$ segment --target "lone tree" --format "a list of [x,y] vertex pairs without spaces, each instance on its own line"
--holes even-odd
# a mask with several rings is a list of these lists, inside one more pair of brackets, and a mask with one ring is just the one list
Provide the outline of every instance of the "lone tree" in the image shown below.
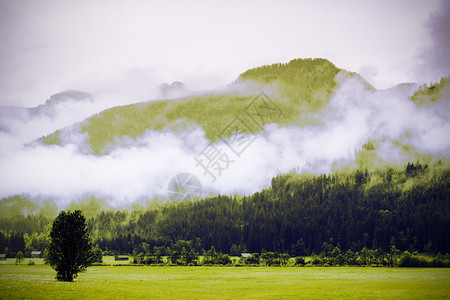
[[85,271],[94,261],[94,251],[87,227],[85,218],[80,210],[76,210],[72,212],[70,210],[66,212],[62,210],[53,222],[50,234],[51,240],[45,255],[45,261],[49,263],[57,272],[56,279],[60,281],[72,281],[77,275],[77,273]]

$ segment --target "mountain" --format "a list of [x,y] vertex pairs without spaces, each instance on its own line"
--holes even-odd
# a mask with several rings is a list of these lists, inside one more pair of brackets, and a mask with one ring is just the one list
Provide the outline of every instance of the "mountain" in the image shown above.
[[87,101],[90,102],[94,101],[94,99],[92,95],[88,93],[82,91],[74,90],[68,90],[63,92],[52,95],[48,100],[47,99],[44,105],[37,106],[39,107],[44,106],[50,106],[60,104],[64,102],[72,101],[81,102]]
[[[448,101],[437,101],[446,98],[450,86],[448,78],[444,78],[438,83],[420,87],[412,83],[404,83],[385,90],[377,90],[360,75],[339,69],[326,59],[295,59],[288,63],[267,65],[247,70],[224,90],[188,96],[171,100],[157,100],[110,108],[87,119],[82,122],[40,138],[38,142],[50,145],[61,145],[74,144],[86,154],[105,155],[116,149],[128,146],[130,141],[135,141],[149,131],[181,133],[191,128],[200,127],[209,141],[214,142],[231,136],[236,133],[255,134],[265,129],[267,125],[274,124],[278,126],[308,129],[322,127],[321,133],[329,130],[333,119],[338,118],[333,126],[349,126],[338,123],[349,114],[347,110],[351,107],[362,109],[358,115],[369,109],[374,116],[355,126],[376,120],[367,130],[368,135],[362,142],[371,142],[379,148],[398,147],[398,156],[411,159],[425,152],[429,153],[444,150],[445,146],[437,144],[437,139],[430,140],[429,136],[436,134],[427,122],[416,125],[428,128],[412,128],[397,114],[413,107],[405,106],[404,99],[418,107],[417,114],[439,115],[442,120],[449,119],[442,113],[448,110]],[[49,106],[68,98],[77,99],[89,98],[89,95],[78,92],[68,92],[52,96],[44,106]],[[182,82],[174,82],[170,85],[166,84],[161,85],[161,92],[166,95],[186,89]],[[361,149],[366,156],[372,157],[371,161],[393,161],[390,157]],[[419,109],[424,103],[429,103],[433,107]],[[344,134],[352,137],[351,131]],[[400,124],[402,129],[395,129]],[[394,133],[401,130],[403,134]],[[335,94],[339,87],[339,95]],[[392,102],[393,97],[398,100]]]
[[43,117],[54,118],[58,113],[58,109],[65,104],[91,103],[95,100],[92,95],[85,92],[73,90],[68,90],[51,96],[45,103],[32,108],[16,106],[0,106],[0,131],[11,132],[11,123],[18,121],[25,123]]
[[430,86],[424,85],[412,95],[411,99],[416,103],[420,105],[427,104],[435,103],[435,102],[449,94],[450,90],[450,78],[446,77],[441,78],[440,82],[435,84],[431,84]]
[[182,96],[184,94],[186,94],[187,90],[187,86],[183,83],[179,81],[175,81],[170,84],[170,85],[166,83],[161,84],[159,87],[159,91],[160,97],[164,99],[169,98],[174,98]]
[[[292,171],[303,174],[327,174],[331,172],[350,172],[358,169],[371,171],[401,168],[409,162],[419,161],[429,165],[440,162],[447,166],[450,159],[450,141],[447,137],[450,126],[450,103],[448,78],[432,85],[400,84],[384,90],[374,88],[359,74],[340,69],[325,59],[297,59],[284,64],[267,65],[245,71],[223,89],[206,92],[192,92],[184,97],[151,101],[115,107],[100,111],[96,102],[70,105],[64,99],[71,97],[70,104],[77,100],[77,95],[65,94],[54,96],[44,106],[50,109],[53,105],[59,109],[58,118],[38,118],[31,122],[16,125],[16,131],[0,135],[5,155],[0,156],[2,190],[4,196],[27,194],[33,195],[40,194],[67,202],[89,196],[95,196],[117,206],[157,198],[167,201],[167,185],[181,173],[191,173],[200,180],[205,198],[211,194],[249,195],[268,187],[272,177]],[[208,151],[215,148],[220,152],[221,161],[204,160],[210,158]],[[78,105],[77,118],[72,118]],[[83,94],[79,98],[90,98]]]
[[14,115],[20,115],[22,111],[27,111],[31,114],[36,115],[43,113],[49,113],[50,109],[58,105],[68,102],[92,102],[95,100],[91,94],[85,92],[74,90],[68,90],[53,95],[48,99],[46,100],[45,104],[38,105],[37,107],[33,107],[29,108],[16,106],[0,106],[0,116],[2,117]]
[[[173,100],[158,100],[111,108],[91,117],[80,124],[78,133],[88,136],[86,142],[94,155],[108,154],[114,142],[125,137],[134,139],[141,136],[148,130],[160,131],[165,129],[175,131],[185,129],[193,125],[198,125],[204,130],[207,137],[211,142],[231,135],[237,131],[232,130],[223,135],[222,131],[237,118],[242,118],[247,126],[239,129],[245,133],[255,133],[261,131],[263,126],[273,123],[284,125],[298,123],[302,115],[317,111],[327,103],[337,85],[335,78],[338,73],[343,72],[350,76],[354,76],[338,68],[326,59],[296,59],[284,64],[274,64],[249,70],[241,74],[236,81],[225,90],[213,93],[195,95]],[[269,108],[274,112],[274,108],[278,113],[265,112],[265,117],[256,123],[249,120],[246,111],[259,94],[261,90],[265,92],[263,101],[265,105],[277,106]],[[41,138],[39,141],[45,144],[63,145],[69,143],[61,136],[61,130]],[[304,125],[313,124],[317,121],[307,117],[301,121]]]

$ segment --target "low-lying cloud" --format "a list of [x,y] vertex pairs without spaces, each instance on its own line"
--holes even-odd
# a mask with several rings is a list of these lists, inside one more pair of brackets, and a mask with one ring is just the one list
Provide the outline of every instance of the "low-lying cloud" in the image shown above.
[[[450,119],[446,113],[450,107],[449,89],[443,91],[439,101],[418,106],[409,98],[418,87],[414,85],[402,85],[386,90],[371,90],[357,77],[339,77],[339,87],[327,106],[314,116],[321,121],[320,125],[307,127],[266,125],[263,131],[256,134],[256,138],[238,157],[221,141],[213,144],[229,157],[229,167],[219,172],[212,169],[216,176],[215,181],[195,160],[210,143],[201,127],[194,125],[184,132],[148,131],[138,139],[124,138],[115,142],[109,155],[95,156],[87,154],[81,148],[86,137],[80,134],[77,127],[69,127],[64,131],[73,142],[63,146],[29,145],[30,140],[76,120],[70,119],[67,108],[61,107],[54,117],[41,117],[20,123],[10,123],[9,130],[0,132],[1,147],[0,152],[0,198],[18,194],[26,194],[32,197],[57,199],[59,206],[66,206],[72,201],[91,195],[105,199],[113,206],[127,206],[141,199],[167,198],[167,185],[172,177],[179,173],[188,172],[197,176],[202,183],[205,197],[210,193],[231,194],[250,194],[269,186],[273,176],[295,170],[305,173],[328,173],[339,165],[356,166],[355,151],[360,150],[367,141],[374,141],[376,149],[376,164],[401,164],[418,159],[426,159],[430,162],[436,159],[449,158],[450,140],[447,136],[450,131]],[[79,102],[80,115],[87,112],[83,110],[84,105],[90,110],[94,104]]]

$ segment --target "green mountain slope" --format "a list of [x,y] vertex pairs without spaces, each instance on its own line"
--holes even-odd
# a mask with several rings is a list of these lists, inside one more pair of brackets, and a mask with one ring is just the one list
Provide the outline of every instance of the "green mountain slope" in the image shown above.
[[[325,59],[297,59],[284,64],[274,64],[249,70],[240,75],[237,81],[227,90],[218,94],[211,94],[189,97],[173,100],[154,101],[111,108],[88,119],[81,125],[81,132],[89,134],[87,142],[95,155],[108,154],[109,145],[116,142],[125,137],[136,138],[143,134],[148,130],[180,130],[196,124],[202,127],[210,141],[215,141],[223,137],[227,137],[237,131],[247,132],[259,132],[264,125],[272,123],[283,125],[292,123],[302,119],[304,123],[309,124],[315,121],[307,118],[298,118],[303,114],[316,111],[328,102],[336,86],[335,77],[341,70]],[[43,143],[60,145],[65,143],[60,137],[60,130],[39,140]],[[258,93],[245,91],[246,82],[253,82],[260,87],[259,91],[263,90],[270,96],[263,95],[258,98]],[[246,125],[227,130],[227,128],[236,118],[240,118]],[[260,112],[264,116],[255,116],[255,108],[264,106]],[[239,85],[244,87],[244,92],[240,86],[239,92],[232,88]],[[253,109],[254,119],[247,113]]]
[[429,86],[425,85],[421,86],[419,90],[415,92],[411,98],[415,103],[419,105],[423,105],[433,103],[443,98],[443,95],[447,92],[448,94],[448,87],[450,83],[450,78],[446,77],[442,77],[439,83],[433,84]]

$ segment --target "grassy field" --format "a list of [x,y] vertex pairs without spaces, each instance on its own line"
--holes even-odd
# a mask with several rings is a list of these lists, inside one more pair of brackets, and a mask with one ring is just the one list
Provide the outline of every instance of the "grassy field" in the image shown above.
[[244,267],[148,267],[126,266],[103,266],[91,267],[85,273],[81,273],[74,283],[57,282],[54,278],[56,273],[48,266],[38,264],[33,266],[23,265],[0,264],[0,299],[7,299],[83,299],[91,298],[102,299],[227,299],[243,298],[248,299],[294,299],[303,298],[308,299],[349,298],[434,299],[450,297],[450,269],[412,269],[390,268],[337,268],[261,267],[250,268]]
[[[113,265],[129,265],[131,262],[132,257],[129,257],[129,260],[123,261],[115,261],[114,256],[103,256],[103,262],[104,264]],[[35,263],[37,265],[44,265],[45,263],[43,258],[24,258],[22,262],[21,261],[21,265],[26,265],[31,261]],[[15,265],[15,259],[11,258],[9,258],[5,260],[0,260],[0,266],[3,265]]]

